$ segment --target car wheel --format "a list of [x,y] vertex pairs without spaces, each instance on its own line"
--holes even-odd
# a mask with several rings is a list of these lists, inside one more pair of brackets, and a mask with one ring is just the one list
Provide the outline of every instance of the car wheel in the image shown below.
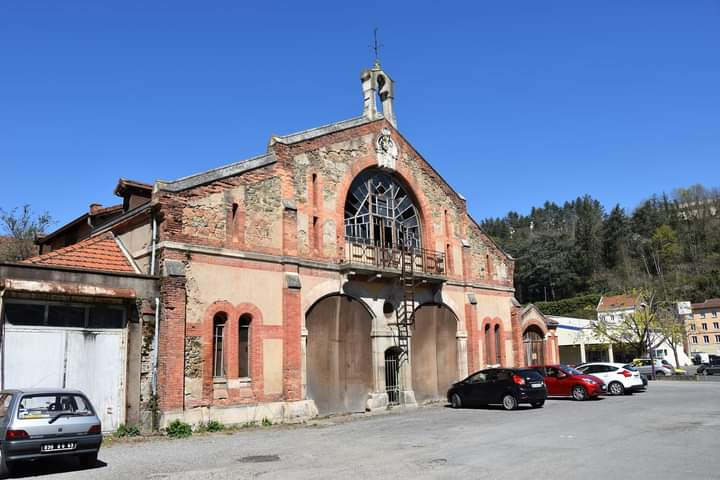
[[658,376],[662,376],[662,377],[666,376],[666,373],[663,371],[657,371],[656,373],[656,377]]
[[80,455],[79,460],[80,464],[85,467],[90,467],[95,466],[97,462],[98,454],[96,451],[95,453],[87,454]]
[[518,401],[517,400],[514,396],[510,394],[506,394],[502,399],[502,404],[504,409],[507,410],[513,410],[517,409],[518,405]]
[[616,382],[611,382],[608,388],[609,393],[616,396],[618,395],[622,395],[625,391],[625,389],[623,385],[619,382],[615,381]]
[[459,394],[456,393],[451,396],[450,403],[451,403],[451,407],[457,409],[462,407],[462,402],[461,398]]
[[544,406],[545,402],[545,400],[541,400],[539,401],[531,402],[531,406],[534,408],[540,408]]
[[579,401],[585,400],[587,397],[587,393],[585,389],[585,388],[580,385],[577,385],[572,388],[571,394],[573,399]]

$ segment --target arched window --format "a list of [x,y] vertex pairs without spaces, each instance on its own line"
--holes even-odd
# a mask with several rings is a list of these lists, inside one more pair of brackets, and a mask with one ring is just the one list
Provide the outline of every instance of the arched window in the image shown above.
[[503,364],[502,363],[501,346],[501,340],[502,342],[501,336],[500,325],[495,325],[494,329],[495,351],[495,363],[499,365]]
[[489,365],[493,363],[492,347],[491,328],[490,325],[486,325],[484,332],[485,354],[485,365]]
[[347,239],[354,242],[371,244],[384,247],[407,245],[417,248],[421,248],[421,235],[417,209],[402,185],[391,175],[379,170],[369,170],[359,175],[352,183],[345,204],[345,234]]
[[252,319],[251,315],[247,314],[243,314],[239,320],[239,330],[238,334],[239,340],[239,349],[238,353],[239,369],[239,378],[250,378],[250,327]]
[[226,314],[222,312],[215,314],[213,321],[213,377],[225,377],[225,336],[227,320]]

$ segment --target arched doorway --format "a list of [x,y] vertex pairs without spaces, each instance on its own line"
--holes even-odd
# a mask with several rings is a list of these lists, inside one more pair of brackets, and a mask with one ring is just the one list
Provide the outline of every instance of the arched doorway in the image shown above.
[[542,331],[538,328],[534,326],[529,326],[523,334],[523,339],[525,355],[525,364],[529,366],[532,365],[545,365],[545,340]]
[[306,327],[308,332],[306,361],[307,375],[307,398],[314,400],[320,414],[364,411],[369,393],[372,389],[373,380],[371,339],[372,317],[362,303],[345,295],[333,295],[317,301],[309,310],[306,316]]
[[457,317],[446,305],[423,305],[416,310],[411,342],[412,381],[415,397],[418,402],[444,398],[449,386],[458,379],[457,348]]

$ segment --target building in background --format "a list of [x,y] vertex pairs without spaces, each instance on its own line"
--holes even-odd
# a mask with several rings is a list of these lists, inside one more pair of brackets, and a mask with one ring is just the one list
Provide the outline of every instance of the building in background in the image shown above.
[[697,353],[720,354],[720,298],[716,298],[706,300],[701,303],[693,303],[691,306],[692,313],[686,317],[686,327],[688,348],[692,355]]

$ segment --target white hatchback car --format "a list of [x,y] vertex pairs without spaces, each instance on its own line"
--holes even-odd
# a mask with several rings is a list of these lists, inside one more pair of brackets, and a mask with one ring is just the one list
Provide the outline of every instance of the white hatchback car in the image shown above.
[[593,375],[603,380],[607,386],[607,392],[611,395],[620,395],[644,389],[643,381],[638,370],[633,371],[625,368],[623,364],[617,363],[612,363],[596,362],[583,364],[575,368],[586,374]]

